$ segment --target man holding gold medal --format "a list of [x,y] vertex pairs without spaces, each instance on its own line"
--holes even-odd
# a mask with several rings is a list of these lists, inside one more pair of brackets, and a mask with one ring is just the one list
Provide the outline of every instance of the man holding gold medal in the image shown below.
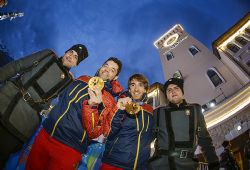
[[104,127],[106,124],[106,118],[109,113],[115,113],[111,111],[116,103],[113,96],[121,93],[123,89],[120,84],[116,81],[117,77],[121,70],[122,64],[117,58],[111,57],[104,63],[97,73],[97,77],[92,78],[88,76],[82,76],[68,86],[59,99],[58,103],[51,111],[47,119],[43,124],[43,128],[38,135],[33,145],[27,164],[26,169],[34,169],[38,170],[49,169],[75,169],[81,159],[81,154],[85,153],[90,140],[99,136],[109,127]]
[[149,86],[148,81],[143,75],[139,74],[134,74],[129,78],[128,83],[128,92],[123,93],[118,100],[115,111],[117,110],[115,114],[112,118],[110,123],[111,127],[109,131],[106,143],[106,145],[102,161],[101,170],[108,170],[137,169],[146,169],[147,165],[147,161],[150,155],[150,144],[152,140],[153,126],[153,110],[151,106],[145,103],[147,98],[147,91]]

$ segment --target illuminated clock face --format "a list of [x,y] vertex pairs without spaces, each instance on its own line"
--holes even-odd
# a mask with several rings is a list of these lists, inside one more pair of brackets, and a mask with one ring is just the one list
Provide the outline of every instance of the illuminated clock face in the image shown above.
[[177,34],[178,33],[174,34],[167,38],[168,39],[164,42],[163,46],[166,47],[172,46],[178,39],[179,35]]

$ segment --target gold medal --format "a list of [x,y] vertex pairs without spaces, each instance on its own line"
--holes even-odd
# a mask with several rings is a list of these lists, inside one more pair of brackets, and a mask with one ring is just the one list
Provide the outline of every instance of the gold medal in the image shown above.
[[127,103],[125,107],[125,109],[127,112],[128,113],[132,115],[135,115],[136,114],[141,110],[140,105],[136,104],[138,103],[132,102],[131,103]]
[[101,90],[103,89],[104,85],[104,81],[99,77],[92,77],[89,81],[88,83],[89,87],[89,88],[93,90],[94,87],[96,87]]

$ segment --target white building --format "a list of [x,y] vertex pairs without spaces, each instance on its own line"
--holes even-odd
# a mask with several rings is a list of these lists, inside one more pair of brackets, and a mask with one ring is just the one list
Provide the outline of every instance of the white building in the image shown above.
[[204,109],[208,109],[212,101],[218,103],[230,96],[243,87],[245,82],[240,82],[230,69],[220,60],[207,48],[200,42],[187,33],[185,31],[180,25],[175,25],[175,26],[158,39],[154,44],[159,51],[164,74],[166,80],[176,75],[182,76],[184,80],[184,84],[185,97],[189,103],[198,103],[204,105]]

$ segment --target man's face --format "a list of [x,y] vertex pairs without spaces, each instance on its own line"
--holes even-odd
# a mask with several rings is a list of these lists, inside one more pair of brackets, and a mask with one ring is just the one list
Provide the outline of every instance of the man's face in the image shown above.
[[182,103],[183,99],[184,99],[182,91],[179,87],[180,86],[178,86],[174,84],[170,84],[170,86],[169,84],[166,90],[166,94],[169,101],[174,104],[178,104]]
[[143,99],[142,98],[143,94],[147,91],[146,90],[143,83],[138,81],[139,80],[133,79],[132,79],[129,86],[129,91],[132,97],[132,99],[137,100]]
[[114,61],[110,60],[108,61],[101,67],[99,71],[99,75],[97,75],[105,81],[108,80],[110,81],[115,79],[116,78],[118,77],[116,76],[118,72],[119,67],[118,64],[117,65]]
[[70,68],[77,65],[78,57],[78,56],[77,52],[73,50],[70,50],[66,52],[63,57],[62,60],[63,65],[67,67],[68,68]]

